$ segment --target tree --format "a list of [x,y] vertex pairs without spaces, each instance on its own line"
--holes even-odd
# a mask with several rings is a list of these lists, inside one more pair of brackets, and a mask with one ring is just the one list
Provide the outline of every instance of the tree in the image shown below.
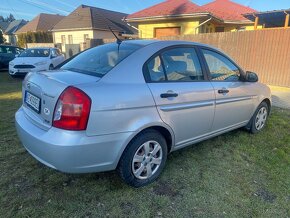
[[4,43],[5,41],[4,37],[3,36],[2,30],[0,30],[0,44]]
[[48,32],[39,31],[37,32],[30,32],[18,34],[18,45],[21,47],[25,47],[27,43],[52,43],[53,41],[52,33]]

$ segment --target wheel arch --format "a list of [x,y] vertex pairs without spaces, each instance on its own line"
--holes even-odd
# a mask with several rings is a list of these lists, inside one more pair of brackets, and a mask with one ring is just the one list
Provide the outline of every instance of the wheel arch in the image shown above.
[[265,102],[267,104],[268,108],[269,109],[268,114],[270,114],[272,105],[270,99],[268,98],[264,98],[266,99],[262,99],[264,100],[260,103]]
[[168,153],[170,153],[171,152],[175,142],[175,137],[173,131],[170,127],[163,123],[153,123],[145,126],[132,134],[130,138],[124,147],[116,162],[116,166],[117,166],[123,154],[130,142],[141,134],[145,131],[152,129],[159,132],[165,139],[167,143]]

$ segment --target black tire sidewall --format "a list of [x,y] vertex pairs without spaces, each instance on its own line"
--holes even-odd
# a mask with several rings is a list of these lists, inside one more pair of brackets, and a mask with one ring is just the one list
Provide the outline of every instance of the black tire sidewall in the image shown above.
[[[134,187],[139,187],[147,185],[151,183],[159,177],[165,166],[168,151],[167,150],[167,146],[166,141],[162,135],[158,132],[154,130],[149,130],[141,133],[130,142],[127,147],[123,153],[118,166],[118,172],[122,179],[128,184]],[[162,161],[156,173],[151,177],[147,179],[139,179],[135,177],[132,171],[132,163],[134,155],[141,145],[148,141],[152,141],[151,140],[155,141],[159,143],[162,149]]]
[[[266,102],[262,102],[258,107],[255,112],[252,118],[252,122],[250,131],[254,134],[259,132],[263,130],[265,127],[268,119],[269,113],[269,108]],[[256,129],[256,124],[255,126],[256,118],[256,117],[259,111],[262,107],[265,107],[267,111],[267,117],[264,125],[261,130]]]

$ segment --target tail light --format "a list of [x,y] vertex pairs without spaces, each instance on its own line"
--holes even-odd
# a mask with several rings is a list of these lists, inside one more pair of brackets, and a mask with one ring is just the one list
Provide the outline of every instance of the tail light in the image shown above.
[[86,129],[90,111],[91,105],[91,100],[84,92],[77,88],[73,87],[67,87],[60,96],[56,105],[54,112],[53,122],[53,126],[61,129],[70,130],[74,130],[78,131]]

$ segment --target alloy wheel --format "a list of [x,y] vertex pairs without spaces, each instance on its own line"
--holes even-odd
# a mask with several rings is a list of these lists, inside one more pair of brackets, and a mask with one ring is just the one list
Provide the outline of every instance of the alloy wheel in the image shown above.
[[255,121],[255,126],[257,130],[261,130],[264,126],[266,122],[268,113],[267,110],[267,108],[265,107],[261,107],[256,116]]
[[151,177],[156,173],[162,162],[163,153],[162,152],[162,148],[160,144],[158,142],[154,141],[147,141],[138,148],[133,158],[132,163],[132,171],[135,177],[139,179],[147,179]]

